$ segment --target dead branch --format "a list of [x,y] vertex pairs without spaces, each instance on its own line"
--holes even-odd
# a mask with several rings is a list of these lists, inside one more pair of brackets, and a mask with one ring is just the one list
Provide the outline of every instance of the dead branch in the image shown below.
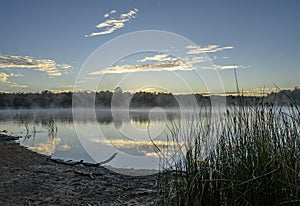
[[53,162],[66,165],[73,166],[78,165],[82,165],[88,167],[97,167],[107,163],[111,161],[116,157],[117,153],[114,153],[113,155],[106,160],[98,163],[93,163],[83,162],[83,160],[82,160],[78,162],[70,161],[66,161],[59,159],[55,159],[49,158],[49,160],[51,160]]
[[103,176],[103,174],[101,173],[86,173],[78,171],[74,171],[75,174],[82,176],[87,176],[91,178],[91,179],[95,179],[95,176]]

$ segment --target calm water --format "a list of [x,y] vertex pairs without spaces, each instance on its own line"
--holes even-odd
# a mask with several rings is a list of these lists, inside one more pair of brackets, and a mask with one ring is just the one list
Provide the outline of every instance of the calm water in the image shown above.
[[154,146],[152,140],[159,147],[163,147],[166,142],[166,134],[165,130],[166,124],[171,120],[166,117],[170,114],[156,110],[150,112],[145,110],[128,112],[115,112],[113,117],[111,112],[106,110],[97,110],[95,116],[91,109],[78,111],[74,120],[71,109],[42,109],[40,110],[2,110],[0,114],[0,130],[7,130],[9,134],[21,136],[20,144],[31,150],[56,158],[68,160],[83,160],[89,162],[99,162],[105,160],[115,153],[118,155],[109,163],[112,167],[123,168],[150,169],[158,169],[159,163],[158,153]]
[[[170,110],[164,111],[155,108],[150,110],[133,110],[128,113],[121,111],[116,111],[112,113],[108,110],[97,110],[95,111],[82,109],[72,113],[72,109],[52,109],[30,110],[0,110],[0,131],[7,130],[9,135],[21,136],[20,144],[31,150],[56,158],[67,160],[85,161],[94,163],[104,161],[117,152],[117,156],[108,164],[113,167],[120,168],[151,169],[159,169],[159,153],[157,148],[164,152],[164,155],[174,155],[174,151],[170,150],[172,146],[167,137],[171,130],[175,132],[174,125],[181,125],[190,124],[191,117],[193,117],[194,111],[185,111],[184,114],[178,111]],[[194,122],[203,122],[208,115],[205,111],[201,111],[202,117],[201,121],[193,119]],[[282,107],[282,111],[290,114],[289,109]],[[180,127],[180,131],[184,131],[184,127]],[[170,146],[165,150],[167,144]],[[180,136],[179,132],[176,136]]]

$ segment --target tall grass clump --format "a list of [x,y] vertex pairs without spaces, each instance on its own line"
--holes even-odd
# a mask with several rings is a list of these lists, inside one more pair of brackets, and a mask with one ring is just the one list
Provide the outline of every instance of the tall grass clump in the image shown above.
[[175,123],[170,124],[168,140],[177,144],[170,144],[168,156],[161,161],[165,171],[161,178],[160,187],[166,205],[267,205],[300,205],[300,114],[298,108],[293,105],[286,107],[278,107],[266,104],[260,104],[252,107],[236,107],[228,108],[222,119],[218,121],[212,120],[208,115],[201,117],[199,122],[187,123],[188,126],[183,129]]

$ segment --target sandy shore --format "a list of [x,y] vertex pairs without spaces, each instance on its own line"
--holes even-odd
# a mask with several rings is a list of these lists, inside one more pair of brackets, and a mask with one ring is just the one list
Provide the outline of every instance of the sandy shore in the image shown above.
[[[103,167],[87,167],[80,164],[75,166],[71,166],[53,162],[46,156],[32,152],[12,141],[13,137],[0,135],[0,205],[100,205],[158,205],[157,180],[157,175],[152,175],[136,177],[123,175],[113,172]],[[92,176],[88,175],[92,172]]]

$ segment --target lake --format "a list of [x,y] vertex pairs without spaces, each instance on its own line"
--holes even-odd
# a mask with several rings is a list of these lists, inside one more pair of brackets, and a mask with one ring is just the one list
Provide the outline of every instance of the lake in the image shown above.
[[18,142],[22,145],[33,151],[59,159],[92,162],[92,163],[104,161],[117,152],[117,156],[108,165],[118,168],[155,169],[159,169],[159,155],[157,147],[161,149],[167,144],[166,128],[168,124],[176,118],[177,111],[170,111],[166,113],[159,109],[154,109],[150,110],[133,110],[129,113],[124,111],[117,111],[112,114],[110,110],[95,110],[83,109],[76,111],[74,117],[71,109],[47,109],[25,110],[1,110],[0,117],[0,130],[7,130],[9,135],[21,136]]
[[[189,140],[185,137],[192,137],[194,134],[183,132],[188,132],[192,124],[196,123],[193,128],[199,127],[198,122],[204,123],[207,119],[206,125],[213,123],[212,113],[203,109],[195,116],[195,110],[180,111],[175,109],[150,108],[152,109],[131,109],[129,113],[124,110],[114,110],[112,113],[110,110],[100,109],[95,110],[89,109],[52,109],[8,110],[0,110],[0,131],[7,130],[9,135],[20,136],[22,137],[17,141],[22,145],[33,151],[58,159],[81,161],[96,163],[101,162],[106,160],[116,153],[116,157],[107,164],[115,168],[154,169],[156,170],[160,168],[160,156],[169,157],[175,155],[175,151],[180,144]],[[216,113],[221,115],[221,116],[215,115],[218,122],[227,109],[223,108]],[[280,110],[285,113],[292,115],[296,115],[293,111],[289,111],[288,108],[282,107]],[[174,144],[170,138],[172,136],[179,137],[178,142]],[[209,144],[215,144],[212,140]],[[214,133],[218,130],[213,129]]]

